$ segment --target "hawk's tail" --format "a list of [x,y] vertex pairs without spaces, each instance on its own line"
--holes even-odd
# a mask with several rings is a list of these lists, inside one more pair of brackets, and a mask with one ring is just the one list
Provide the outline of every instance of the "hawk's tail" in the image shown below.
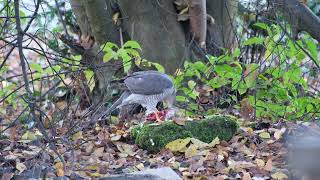
[[120,104],[121,106],[122,101],[130,95],[130,92],[128,91],[124,91],[121,95],[119,99],[115,101],[109,109],[101,115],[98,119],[102,118],[102,117],[110,115],[113,111],[117,109]]

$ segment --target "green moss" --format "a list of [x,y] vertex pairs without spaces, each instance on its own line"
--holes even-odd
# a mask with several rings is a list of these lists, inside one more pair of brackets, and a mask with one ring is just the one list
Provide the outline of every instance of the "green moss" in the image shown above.
[[181,126],[171,121],[165,122],[161,124],[150,124],[142,126],[140,124],[132,129],[131,134],[135,141],[140,147],[149,151],[150,152],[157,152],[161,150],[166,144],[174,140],[181,138],[193,137],[198,139],[204,142],[210,143],[215,137],[219,137],[222,140],[230,140],[239,127],[234,117],[230,116],[222,116],[216,115],[209,118],[199,121],[187,121],[185,126]]

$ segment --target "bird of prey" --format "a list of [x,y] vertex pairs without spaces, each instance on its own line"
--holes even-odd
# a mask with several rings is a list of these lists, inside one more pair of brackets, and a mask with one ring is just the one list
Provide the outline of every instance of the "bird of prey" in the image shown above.
[[172,108],[175,101],[176,95],[176,90],[174,86],[173,82],[167,74],[156,71],[150,71],[144,71],[134,72],[133,74],[129,75],[122,79],[126,89],[119,98],[101,117],[108,115],[113,111],[118,108],[128,105],[133,104],[139,104],[146,108],[146,114],[147,116],[153,113],[155,113],[158,121],[157,112],[158,112],[157,107],[157,103],[163,101],[167,103],[168,108]]

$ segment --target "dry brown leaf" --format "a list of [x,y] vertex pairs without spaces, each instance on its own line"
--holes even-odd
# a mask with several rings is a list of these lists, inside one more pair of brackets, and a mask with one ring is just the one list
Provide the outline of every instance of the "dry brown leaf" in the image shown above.
[[268,160],[264,168],[266,171],[271,171],[272,169],[272,159],[271,158],[269,159]]
[[117,149],[121,152],[119,153],[117,154],[121,156],[122,157],[133,156],[137,153],[134,150],[134,146],[124,143],[118,143],[117,145],[116,143]]
[[252,180],[250,173],[248,172],[243,171],[243,173],[242,171],[243,175],[242,180]]
[[64,170],[64,166],[62,162],[59,162],[55,164],[56,172],[57,176],[61,177],[65,175]]
[[89,143],[88,144],[85,149],[85,151],[88,155],[89,154],[93,152],[94,145],[95,144],[91,142]]
[[286,130],[286,128],[282,127],[284,128],[279,129],[281,130],[277,130],[274,132],[274,136],[276,140],[279,140],[285,132]]
[[183,126],[187,123],[186,122],[184,119],[180,118],[176,118],[172,120],[174,121],[173,122],[179,125]]
[[100,147],[100,148],[95,149],[93,153],[94,156],[98,157],[102,157],[104,153],[103,153],[104,151],[104,147]]

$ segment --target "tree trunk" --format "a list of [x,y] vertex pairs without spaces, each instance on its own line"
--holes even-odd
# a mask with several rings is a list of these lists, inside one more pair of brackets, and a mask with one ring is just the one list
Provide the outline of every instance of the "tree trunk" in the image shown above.
[[[113,0],[89,0],[83,1],[75,0],[71,0],[72,7],[83,35],[88,35],[93,36],[97,44],[91,49],[92,53],[98,53],[98,47],[108,41],[114,42],[120,45],[121,37],[124,42],[128,40],[135,40],[141,44],[142,48],[142,52],[141,56],[147,60],[159,63],[165,67],[167,73],[173,74],[177,68],[181,67],[185,60],[194,60],[204,59],[206,53],[217,55],[221,53],[221,48],[232,48],[234,41],[233,23],[237,12],[237,2],[233,1],[232,2],[221,0],[217,0],[207,1],[206,7],[207,13],[215,19],[215,23],[207,26],[207,34],[199,38],[203,39],[206,36],[206,50],[195,43],[190,43],[192,39],[189,22],[181,22],[177,20],[177,12],[173,1],[165,0],[149,1],[151,0],[123,0],[119,1]],[[97,79],[96,93],[104,95],[94,97],[94,99],[99,99],[108,93],[108,85],[116,69],[107,67],[94,69]],[[121,23],[119,26],[112,24],[112,16],[116,11],[120,11],[121,15]],[[101,54],[93,60],[93,64],[103,65]],[[197,12],[196,10],[189,13]],[[119,35],[122,31],[122,36]]]
[[305,31],[310,34],[313,38],[320,42],[320,18],[315,15],[308,7],[299,0],[270,0],[270,1],[275,9],[276,9],[283,14],[285,18],[290,24],[295,33],[297,33],[301,31]]

